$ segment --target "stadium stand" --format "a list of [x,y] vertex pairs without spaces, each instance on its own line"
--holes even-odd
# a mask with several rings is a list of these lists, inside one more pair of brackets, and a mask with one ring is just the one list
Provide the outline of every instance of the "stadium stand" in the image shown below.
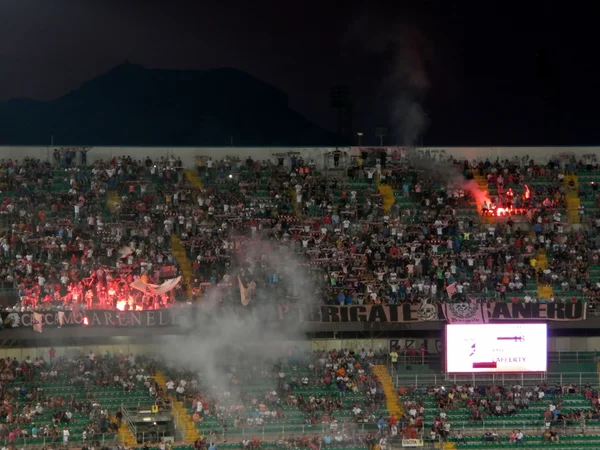
[[[447,178],[423,167],[423,161],[403,162],[398,155],[366,152],[353,159],[346,172],[332,176],[295,153],[273,155],[273,160],[199,157],[196,170],[186,170],[176,157],[136,160],[126,157],[77,165],[66,155],[56,154],[52,162],[0,160],[1,219],[4,231],[0,239],[0,281],[18,291],[20,301],[6,310],[162,309],[217,294],[223,303],[239,304],[237,276],[255,292],[275,292],[281,300],[300,296],[288,284],[282,268],[258,263],[262,255],[242,255],[253,238],[287,248],[311,270],[307,287],[319,305],[381,305],[470,302],[543,303],[587,302],[592,308],[600,296],[600,204],[598,163],[591,157],[585,161],[553,160],[543,166],[530,160],[436,161],[449,171]],[[157,401],[175,411],[186,439],[205,447],[216,438],[224,448],[230,445],[225,439],[232,436],[255,448],[255,433],[278,448],[309,447],[381,447],[403,437],[428,436],[431,441],[444,440],[459,448],[503,448],[523,441],[527,448],[543,448],[544,439],[559,440],[561,448],[600,447],[600,438],[584,432],[598,424],[597,353],[550,355],[548,377],[532,385],[516,385],[506,379],[478,384],[455,378],[445,385],[429,382],[442,371],[439,359],[420,364],[416,355],[408,376],[387,372],[387,355],[341,351],[315,354],[308,360],[283,362],[273,369],[240,365],[217,393],[209,391],[196,374],[182,368],[160,367],[150,360],[95,356],[73,361],[7,363],[2,382],[3,399],[15,407],[4,407],[5,441],[13,445],[47,443],[49,439],[113,441],[118,436],[127,447],[140,442],[120,418],[127,408]],[[182,276],[172,291],[155,296],[131,287],[133,281],[155,284]],[[44,413],[35,416],[35,436],[28,423],[38,400]],[[59,433],[67,408],[69,412],[68,435]],[[549,428],[545,424],[547,410],[552,413]]]
[[[37,161],[2,161],[1,181],[3,186],[2,216],[7,232],[2,239],[3,266],[0,277],[19,291],[23,308],[45,308],[62,298],[66,306],[107,307],[131,310],[164,307],[177,301],[196,300],[211,286],[232,286],[232,269],[236,251],[251,237],[261,235],[290,247],[313,267],[315,276],[325,275],[328,281],[321,285],[327,304],[394,304],[402,301],[435,303],[444,300],[446,287],[456,282],[457,299],[472,298],[512,302],[545,302],[596,299],[600,278],[597,225],[590,233],[569,229],[566,197],[581,192],[586,220],[593,208],[585,208],[594,192],[594,165],[586,166],[571,187],[564,165],[558,160],[542,166],[530,161],[446,161],[464,184],[444,186],[450,182],[397,159],[365,154],[353,160],[345,180],[322,175],[313,161],[304,161],[301,156],[276,154],[273,161],[242,160],[227,157],[219,161],[199,159],[197,171],[183,170],[176,158],[136,161],[126,157],[74,167],[61,158],[53,164]],[[136,279],[155,284],[180,275],[183,280],[172,293],[152,298],[128,287]],[[264,273],[267,283],[255,279],[257,290],[273,287],[283,275],[270,268]],[[487,180],[486,190],[474,191],[468,179]],[[64,257],[63,269],[51,269],[48,263]],[[248,272],[241,271],[243,282],[251,282]],[[504,220],[488,222],[495,212]],[[9,260],[16,265],[9,271]]]
[[130,355],[126,357],[106,355],[100,356],[91,353],[77,358],[52,358],[51,362],[38,358],[32,360],[28,357],[22,361],[1,359],[0,363],[2,370],[2,422],[0,426],[0,438],[8,446],[68,444],[110,446],[120,438],[127,445],[135,445],[136,441],[122,421],[122,408],[136,408],[142,403],[150,404],[156,401],[151,395],[149,374],[153,371],[152,362],[147,359]]

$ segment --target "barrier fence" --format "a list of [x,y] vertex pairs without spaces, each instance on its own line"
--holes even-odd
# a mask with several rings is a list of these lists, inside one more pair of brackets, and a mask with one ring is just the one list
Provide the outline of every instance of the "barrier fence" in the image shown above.
[[65,444],[63,438],[62,434],[59,436],[42,436],[34,437],[30,436],[18,438],[12,441],[7,438],[0,440],[4,448],[22,448],[36,446],[36,447],[43,446],[43,447],[61,445],[67,446],[69,443],[73,444],[77,447],[82,446],[87,443],[89,444],[99,442],[101,447],[112,447],[118,443],[118,435],[114,433],[104,433],[87,437],[85,441],[83,440],[82,435],[77,436],[73,435],[69,436],[67,443]]
[[[168,432],[140,432],[134,436],[138,444],[147,443],[153,443],[164,442],[164,438],[171,438],[175,441],[176,440],[172,434]],[[125,433],[119,432],[119,438],[120,443],[126,442],[126,437]]]
[[[259,438],[264,442],[275,439],[284,439],[290,437],[305,435],[310,436],[316,435],[323,437],[329,435],[333,438],[337,432],[341,431],[347,438],[352,439],[357,435],[365,436],[369,432],[378,435],[378,428],[376,423],[339,422],[335,428],[330,425],[321,423],[316,425],[304,424],[266,424],[261,426],[229,428],[225,429],[212,426],[211,430],[215,432],[214,436],[223,440],[236,436],[242,438]],[[202,434],[204,430],[200,430]]]
[[599,386],[600,382],[598,372],[580,373],[553,372],[538,373],[494,374],[482,374],[478,373],[460,374],[422,374],[417,373],[411,374],[406,371],[400,371],[396,374],[395,381],[397,387],[414,388],[460,384],[483,385],[488,385],[495,384],[499,385],[518,384],[524,387],[531,386],[535,386],[544,383],[566,385],[570,384]]

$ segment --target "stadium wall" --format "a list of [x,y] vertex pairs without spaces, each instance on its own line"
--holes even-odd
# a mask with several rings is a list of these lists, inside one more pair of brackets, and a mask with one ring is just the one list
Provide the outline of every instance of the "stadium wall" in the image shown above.
[[[162,147],[88,147],[88,163],[97,160],[108,160],[116,156],[130,156],[137,159],[149,157],[153,159],[165,156],[175,155],[180,157],[185,167],[195,167],[197,156],[209,156],[215,159],[220,159],[226,156],[236,156],[244,159],[251,155],[254,159],[276,159],[274,155],[278,153],[297,152],[305,159],[314,159],[318,167],[323,167],[328,153],[337,149],[333,147],[274,147],[270,148],[246,147],[180,147],[176,148]],[[572,154],[578,158],[590,154],[600,155],[600,147],[418,147],[412,151],[428,151],[434,154],[444,151],[458,159],[489,158],[490,160],[527,156],[539,162],[545,162],[550,158],[559,156],[563,154]],[[54,148],[83,148],[79,146],[0,146],[0,158],[7,159],[22,159],[28,157],[51,161]],[[341,147],[337,148],[354,156],[360,152],[361,147]],[[380,147],[362,147],[371,149]]]
[[[389,349],[392,345],[419,349],[423,343],[430,354],[440,353],[443,347],[441,339],[403,338],[401,339],[315,339],[303,341],[294,341],[282,342],[282,347],[300,350],[329,351],[349,348],[354,350],[367,349]],[[146,344],[85,345],[79,346],[61,346],[58,341],[54,346],[57,356],[75,356],[82,353],[87,354],[92,351],[98,354],[104,354],[108,352],[115,354],[154,354],[166,351],[171,344],[150,343]],[[548,351],[557,352],[581,352],[600,351],[600,337],[549,337],[548,342]],[[49,343],[39,347],[9,348],[0,348],[0,358],[15,358],[22,360],[28,356],[32,358],[39,357],[48,358],[50,347]]]

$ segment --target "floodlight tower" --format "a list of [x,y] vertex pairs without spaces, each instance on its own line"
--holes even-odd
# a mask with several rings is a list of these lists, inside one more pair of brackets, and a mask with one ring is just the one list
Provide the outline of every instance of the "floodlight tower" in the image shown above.
[[383,127],[377,127],[375,130],[375,134],[378,139],[379,137],[380,145],[381,146],[383,146],[383,139],[386,135],[387,137],[387,128]]
[[352,142],[353,138],[352,108],[353,110],[352,93],[350,86],[337,86],[330,89],[331,106],[337,110],[337,132],[347,143]]

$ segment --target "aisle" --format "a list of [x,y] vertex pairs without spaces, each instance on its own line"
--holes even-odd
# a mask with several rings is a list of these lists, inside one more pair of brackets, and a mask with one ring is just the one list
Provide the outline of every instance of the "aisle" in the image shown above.
[[[179,430],[184,432],[185,438],[185,443],[189,444],[193,444],[201,435],[200,431],[196,427],[188,410],[181,401],[177,401],[175,397],[171,398],[176,422]],[[167,390],[166,385],[168,379],[162,372],[158,371],[153,378],[166,394]]]
[[191,300],[192,295],[191,294],[190,284],[192,277],[193,271],[191,263],[187,257],[185,249],[181,243],[181,241],[179,237],[175,235],[171,235],[170,242],[171,240],[171,252],[179,264],[181,271],[181,275],[186,286],[186,292],[189,300]]
[[382,197],[383,201],[383,209],[386,214],[390,211],[392,206],[395,202],[394,192],[390,185],[382,184],[378,181],[377,184],[378,190]]
[[[566,195],[567,213],[567,220],[569,224],[579,224],[580,222],[579,208],[581,204],[581,201],[579,197],[579,183],[577,175],[566,175],[563,180],[563,184]],[[569,181],[573,181],[575,189],[571,190],[569,188]]]
[[386,398],[386,406],[391,416],[393,416],[398,420],[404,413],[404,409],[400,401],[392,379],[388,371],[387,366],[383,365],[375,365],[373,369],[374,374],[378,377],[382,385]]
[[107,196],[106,203],[108,208],[111,213],[115,213],[115,205],[116,205],[121,202],[120,201],[120,197],[119,192],[118,190],[111,190],[113,191],[108,191]]
[[184,171],[186,178],[191,186],[197,189],[203,189],[204,187],[203,182],[201,178],[196,170],[189,170],[189,169]]
[[[553,286],[543,283],[536,279],[537,283],[537,288],[538,298],[543,298],[547,299],[553,297]],[[548,268],[549,264],[546,253],[544,249],[539,249],[538,254],[536,258],[537,260],[536,271],[540,269],[544,270]]]

